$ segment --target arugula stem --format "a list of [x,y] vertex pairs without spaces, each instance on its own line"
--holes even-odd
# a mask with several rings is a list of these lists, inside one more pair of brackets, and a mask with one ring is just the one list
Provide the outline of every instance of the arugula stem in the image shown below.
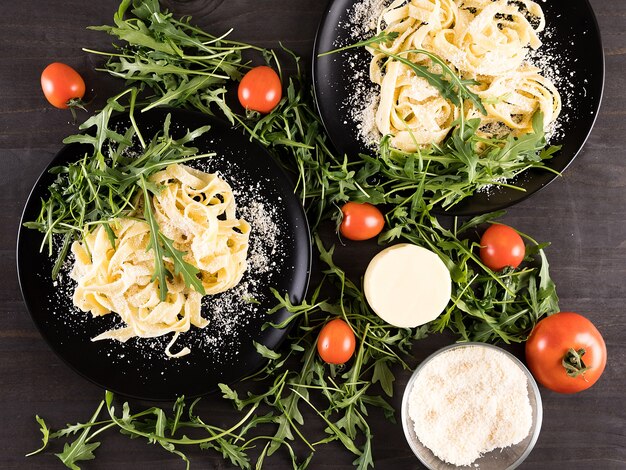
[[143,149],[146,149],[146,144],[140,131],[138,127],[134,116],[134,112],[137,93],[137,90],[134,88],[132,88],[131,96],[130,100],[129,115],[132,125]]
[[209,437],[200,439],[188,439],[190,438],[178,439],[170,438],[163,436],[156,436],[152,433],[148,433],[139,431],[135,428],[126,424],[125,422],[117,418],[114,414],[114,408],[107,404],[107,409],[112,421],[120,428],[132,435],[145,437],[151,439],[157,439],[161,442],[180,445],[196,445],[214,441],[221,438],[229,435],[233,435],[233,431],[243,425],[257,409],[258,403],[253,405],[249,411],[239,421],[229,428]]

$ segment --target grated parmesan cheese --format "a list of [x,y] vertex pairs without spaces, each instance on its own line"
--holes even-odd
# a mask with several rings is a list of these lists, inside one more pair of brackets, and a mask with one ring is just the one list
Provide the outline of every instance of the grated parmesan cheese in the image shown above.
[[349,19],[351,26],[351,37],[354,39],[359,39],[367,35],[373,35],[376,31],[377,21],[384,9],[390,2],[387,0],[363,0],[354,4]]
[[519,443],[529,434],[532,423],[532,410],[528,395],[526,375],[509,357],[493,348],[480,346],[464,346],[445,351],[426,363],[420,371],[410,392],[408,410],[418,439],[440,459],[451,464],[461,466],[471,464],[483,454],[497,448],[504,448]]

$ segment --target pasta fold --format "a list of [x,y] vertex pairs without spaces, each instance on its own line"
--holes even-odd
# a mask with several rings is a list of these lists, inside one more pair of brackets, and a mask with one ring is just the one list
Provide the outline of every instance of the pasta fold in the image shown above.
[[[165,352],[170,357],[180,357],[191,352],[187,347],[175,354],[170,351],[179,334],[189,330],[191,326],[205,328],[209,322],[200,315],[202,294],[185,285],[182,275],[176,274],[171,260],[164,260],[171,274],[167,280],[167,295],[164,301],[160,300],[158,281],[152,277],[155,263],[153,250],[149,249],[150,227],[145,220],[121,217],[108,223],[115,236],[115,245],[112,245],[104,225],[100,225],[81,241],[74,242],[71,249],[75,256],[75,263],[70,276],[78,283],[73,295],[73,302],[78,308],[95,316],[117,313],[124,322],[124,327],[109,330],[95,337],[93,341],[112,339],[124,342],[133,337],[150,338],[175,333]],[[186,253],[183,259],[197,268],[206,294],[218,294],[237,285],[245,272],[250,226],[245,220],[237,218],[235,200],[230,186],[216,174],[205,173],[177,163],[155,174],[149,180],[160,189],[148,203],[153,205],[153,211],[161,232],[173,242],[175,248]]]

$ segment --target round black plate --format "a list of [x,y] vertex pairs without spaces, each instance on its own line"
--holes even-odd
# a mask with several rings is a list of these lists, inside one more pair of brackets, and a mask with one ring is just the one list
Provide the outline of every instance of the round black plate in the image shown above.
[[[73,281],[69,279],[67,266],[55,282],[50,277],[53,260],[39,251],[43,234],[21,226],[18,237],[17,262],[20,285],[26,305],[41,334],[59,356],[80,374],[104,388],[126,396],[144,399],[169,400],[181,395],[195,396],[214,391],[219,383],[231,383],[259,369],[266,362],[256,351],[253,340],[274,350],[286,336],[287,330],[261,327],[268,321],[279,322],[290,314],[283,310],[269,316],[266,312],[277,304],[269,288],[289,294],[293,302],[300,302],[305,296],[309,277],[311,254],[310,236],[305,215],[288,177],[263,148],[226,123],[202,114],[187,111],[156,109],[146,113],[135,113],[144,138],[151,138],[162,126],[168,112],[172,115],[171,133],[176,138],[188,131],[210,123],[212,129],[192,143],[203,153],[216,152],[217,156],[190,162],[190,166],[221,174],[230,184],[235,194],[239,213],[261,208],[271,216],[277,230],[268,230],[267,226],[255,229],[255,218],[245,217],[252,225],[250,251],[269,256],[269,263],[246,272],[240,284],[247,287],[235,295],[228,292],[204,299],[202,313],[211,323],[204,329],[194,328],[181,335],[173,350],[188,344],[192,353],[179,359],[168,359],[163,351],[172,334],[156,339],[133,338],[124,344],[113,340],[92,342],[91,338],[117,324],[119,316],[111,314],[96,318],[75,308],[72,303]],[[22,222],[36,219],[40,209],[40,199],[48,196],[47,188],[54,178],[46,169],[35,185],[25,206]],[[63,148],[55,157],[48,168],[76,160],[91,149],[74,143]],[[127,115],[112,119],[118,129],[125,129],[130,125]],[[252,296],[259,304],[250,302]]]
[[[594,124],[600,104],[604,82],[604,58],[600,35],[595,16],[587,0],[539,2],[545,14],[547,27],[552,33],[542,35],[543,50],[558,58],[556,62],[561,76],[566,78],[559,91],[563,96],[564,106],[560,120],[560,130],[550,144],[562,145],[562,149],[547,165],[560,173],[572,162],[583,146]],[[351,116],[350,98],[355,94],[358,87],[369,82],[368,70],[370,55],[363,47],[321,57],[317,54],[357,42],[362,39],[353,39],[351,17],[357,0],[331,0],[319,27],[314,48],[313,63],[314,88],[319,111],[332,143],[341,154],[354,155],[360,153],[371,153],[358,137],[357,123]],[[486,192],[477,193],[445,211],[440,209],[436,212],[452,215],[472,215],[498,210],[520,202],[547,185],[557,176],[552,172],[534,169],[521,174],[514,183],[525,190],[524,192],[508,188],[499,188]],[[365,71],[360,77],[356,77],[355,70]]]

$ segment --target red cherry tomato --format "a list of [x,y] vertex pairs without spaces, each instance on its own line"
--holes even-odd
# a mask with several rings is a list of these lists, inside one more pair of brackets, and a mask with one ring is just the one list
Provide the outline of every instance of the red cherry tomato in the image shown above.
[[499,271],[508,266],[513,268],[517,268],[523,260],[525,255],[525,247],[523,239],[515,230],[508,226],[500,224],[493,224],[483,234],[480,241],[480,258],[485,265],[494,271]]
[[260,112],[264,114],[268,113],[274,109],[279,102],[282,96],[282,88],[279,76],[271,67],[265,66],[257,66],[246,73],[240,83],[238,89],[238,97],[241,104],[244,108]]
[[[541,320],[534,328],[525,346],[526,360],[530,370],[539,383],[555,392],[564,393],[575,393],[591,387],[601,376],[606,366],[607,354],[606,346],[601,334],[593,324],[586,318],[576,313],[568,312],[560,312]],[[583,362],[579,365],[578,358]]]
[[351,358],[354,352],[356,343],[354,334],[348,323],[338,318],[327,323],[320,332],[317,343],[317,349],[321,359],[330,364],[344,364]]
[[56,62],[48,65],[41,74],[41,84],[43,92],[49,103],[58,108],[63,109],[74,106],[81,105],[81,100],[85,93],[85,83],[80,74],[71,67],[62,63]]
[[385,222],[381,211],[374,205],[367,203],[348,202],[342,208],[343,218],[339,228],[341,235],[351,240],[366,240],[375,237],[382,231]]

